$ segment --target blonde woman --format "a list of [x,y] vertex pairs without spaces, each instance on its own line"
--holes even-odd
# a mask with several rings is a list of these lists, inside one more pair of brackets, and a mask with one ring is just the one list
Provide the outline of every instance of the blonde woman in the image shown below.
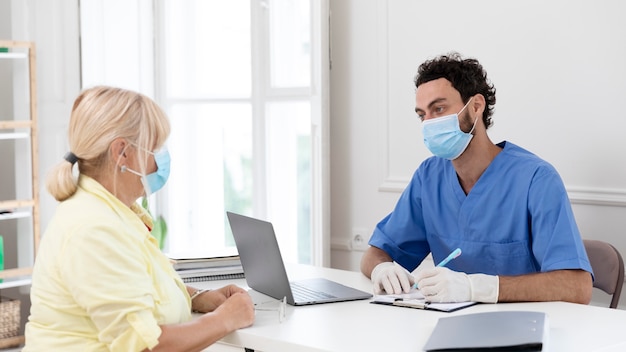
[[[251,298],[244,289],[231,285],[212,291],[197,290],[184,284],[159,249],[155,239],[150,235],[151,219],[135,200],[161,188],[169,175],[169,153],[162,149],[169,134],[170,125],[163,111],[148,97],[123,89],[100,86],[84,90],[75,101],[70,118],[69,135],[70,151],[48,177],[47,189],[60,203],[42,239],[34,268],[31,292],[32,305],[25,332],[26,340],[24,351],[198,351],[210,345],[234,330],[251,325],[254,319],[254,308]],[[191,311],[207,313],[196,319],[191,319]],[[78,178],[74,177],[72,171],[74,163],[78,169]]]

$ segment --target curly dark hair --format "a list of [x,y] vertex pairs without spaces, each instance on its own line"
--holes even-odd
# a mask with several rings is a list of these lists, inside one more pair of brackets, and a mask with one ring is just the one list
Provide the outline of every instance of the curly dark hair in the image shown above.
[[487,75],[481,64],[476,59],[470,58],[462,58],[459,53],[453,52],[448,54],[439,56],[425,62],[420,65],[414,80],[416,88],[424,83],[441,78],[447,79],[460,94],[465,104],[470,97],[476,94],[482,94],[486,102],[486,107],[483,113],[483,121],[486,128],[489,128],[493,123],[491,117],[494,111],[494,106],[496,102],[496,90],[492,83],[488,80]]

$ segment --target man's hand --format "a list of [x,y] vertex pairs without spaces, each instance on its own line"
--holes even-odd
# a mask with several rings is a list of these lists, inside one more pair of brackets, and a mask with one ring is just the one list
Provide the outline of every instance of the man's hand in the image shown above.
[[371,277],[374,287],[374,294],[397,294],[409,292],[414,282],[414,279],[408,271],[398,264],[394,262],[383,262],[375,266],[371,273]]
[[444,267],[436,267],[434,268],[425,270],[417,274],[415,278],[419,289],[427,300],[434,302],[458,302],[469,301],[489,303],[495,303],[498,301],[499,281],[498,276],[481,274],[467,274],[460,272],[456,272]]

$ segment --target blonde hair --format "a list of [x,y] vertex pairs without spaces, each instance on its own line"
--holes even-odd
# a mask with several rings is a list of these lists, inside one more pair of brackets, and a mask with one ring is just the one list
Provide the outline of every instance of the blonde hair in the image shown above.
[[[91,176],[102,174],[110,163],[109,147],[115,139],[123,138],[143,149],[152,151],[163,146],[170,132],[170,124],[163,110],[151,99],[143,94],[119,88],[104,86],[97,86],[85,90],[76,98],[71,112],[68,135],[70,151],[76,156],[79,174]],[[73,164],[67,160],[63,160],[51,170],[48,176],[46,185],[48,190],[56,200],[62,201],[72,196],[77,190],[77,180],[72,173]],[[141,172],[145,173],[148,156],[144,153],[139,153],[144,156],[140,161],[142,168]]]

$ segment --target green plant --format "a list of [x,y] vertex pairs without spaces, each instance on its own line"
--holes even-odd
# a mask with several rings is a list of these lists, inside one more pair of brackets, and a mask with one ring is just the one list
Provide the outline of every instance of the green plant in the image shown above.
[[143,196],[141,204],[142,206],[148,213],[153,219],[153,227],[151,231],[151,234],[157,241],[160,249],[163,250],[167,233],[167,224],[164,218],[160,215],[155,219],[150,210],[148,204],[147,198]]

